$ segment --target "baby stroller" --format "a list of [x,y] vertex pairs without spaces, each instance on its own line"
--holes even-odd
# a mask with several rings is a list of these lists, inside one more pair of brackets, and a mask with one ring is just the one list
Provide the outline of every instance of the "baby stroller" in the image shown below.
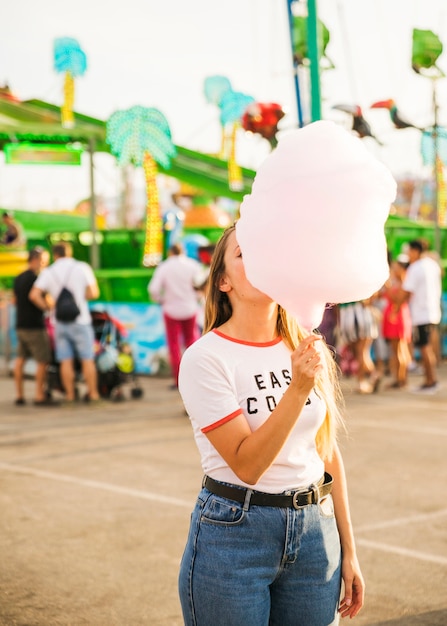
[[135,374],[135,364],[130,345],[124,341],[126,330],[121,322],[111,317],[105,310],[91,310],[92,323],[95,337],[95,360],[98,377],[98,390],[101,397],[115,401],[125,400],[123,386],[130,383],[130,390],[131,398],[137,399],[143,397],[143,391]]

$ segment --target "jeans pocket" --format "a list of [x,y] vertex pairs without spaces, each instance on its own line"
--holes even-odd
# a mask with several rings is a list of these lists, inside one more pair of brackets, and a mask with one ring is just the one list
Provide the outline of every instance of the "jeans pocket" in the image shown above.
[[225,498],[212,495],[207,501],[202,509],[201,520],[203,522],[217,525],[232,526],[237,525],[242,523],[245,517],[245,513],[241,504],[228,500]]
[[318,504],[320,516],[327,518],[334,518],[335,516],[332,495],[330,494],[320,500]]

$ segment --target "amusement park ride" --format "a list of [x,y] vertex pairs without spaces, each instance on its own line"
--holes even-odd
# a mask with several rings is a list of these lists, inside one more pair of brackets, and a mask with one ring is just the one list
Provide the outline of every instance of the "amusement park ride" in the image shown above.
[[[86,56],[75,40],[65,38],[55,41],[55,70],[65,73],[64,102],[62,107],[39,100],[20,101],[6,88],[0,90],[0,148],[5,154],[6,163],[75,163],[83,150],[89,153],[90,215],[86,217],[14,211],[16,218],[22,223],[29,247],[39,244],[49,248],[58,237],[71,240],[76,258],[90,262],[97,275],[103,302],[147,303],[147,284],[153,270],[166,251],[156,179],[156,173],[165,174],[200,191],[203,196],[225,198],[239,202],[250,192],[256,171],[238,166],[236,156],[236,135],[243,131],[261,134],[275,150],[278,125],[285,114],[280,104],[272,102],[258,102],[249,95],[234,91],[227,77],[209,76],[203,85],[206,100],[219,108],[223,144],[218,155],[207,155],[174,144],[167,121],[161,112],[153,108],[139,107],[115,112],[106,122],[73,111],[75,79],[86,70]],[[433,223],[416,222],[391,216],[385,226],[389,248],[398,253],[403,243],[420,236],[429,239],[446,263],[447,243],[445,224],[445,186],[441,156],[447,140],[447,132],[438,125],[437,80],[443,76],[435,64],[443,45],[431,31],[419,31],[414,29],[412,68],[433,81],[433,126],[420,130],[434,171],[434,198],[436,218]],[[144,229],[98,229],[95,200],[94,155],[98,152],[112,153],[121,165],[141,166],[145,174],[147,197],[146,224]],[[304,125],[299,75],[307,70],[310,80],[309,107],[311,122],[321,119],[320,88],[321,63],[331,63],[326,54],[330,33],[317,17],[316,0],[308,0],[306,17],[296,13],[295,7],[306,3],[286,0],[288,12],[299,127]],[[10,287],[14,277],[25,266],[26,250],[0,249],[0,287]],[[352,131],[361,138],[372,137],[378,142],[361,108],[354,104],[337,104],[332,107],[352,115]],[[393,99],[373,103],[372,108],[387,108],[394,128],[401,132],[414,125],[402,118]],[[202,223],[189,230],[185,226],[184,233],[201,235],[213,244],[221,234],[222,226]],[[443,210],[444,220],[439,219]]]
[[[157,360],[164,341],[158,305],[148,303],[147,285],[154,268],[166,253],[167,229],[163,225],[156,177],[159,172],[192,187],[203,197],[228,198],[239,203],[251,190],[256,171],[239,166],[236,159],[236,136],[244,131],[258,134],[268,141],[272,150],[276,149],[278,125],[285,114],[280,104],[273,102],[259,102],[249,95],[234,90],[228,77],[215,75],[204,80],[204,95],[208,102],[218,107],[222,133],[222,145],[217,155],[204,154],[174,144],[166,117],[156,109],[139,106],[123,111],[117,111],[106,121],[84,115],[73,110],[75,81],[86,69],[86,56],[75,39],[64,38],[54,41],[54,64],[56,71],[64,73],[64,103],[60,106],[39,100],[19,101],[7,87],[0,89],[0,148],[5,153],[5,163],[79,163],[81,152],[88,152],[90,189],[89,216],[82,216],[14,211],[15,217],[24,227],[28,249],[38,244],[50,249],[53,242],[63,239],[71,241],[76,259],[89,261],[95,271],[100,289],[100,304],[116,312],[118,318],[126,315],[129,328],[139,329],[140,336],[133,339],[142,360],[139,371],[152,374],[156,369],[147,359]],[[433,81],[433,126],[420,130],[426,159],[434,171],[434,222],[421,222],[390,216],[385,226],[388,248],[397,254],[409,239],[425,237],[442,256],[444,268],[447,262],[446,207],[443,152],[447,141],[447,132],[438,125],[437,80],[443,76],[435,63],[442,51],[442,44],[431,31],[419,31],[414,29],[412,68]],[[145,175],[147,199],[145,228],[106,229],[98,227],[95,188],[94,154],[104,151],[115,156],[120,165],[142,167]],[[317,16],[316,0],[286,0],[294,73],[298,126],[305,126],[299,76],[305,72],[309,75],[310,93],[306,94],[311,123],[321,119],[320,70],[332,66],[325,50],[329,42],[329,31]],[[0,292],[10,288],[14,278],[26,265],[27,249],[9,247],[0,247]],[[335,104],[334,108],[352,116],[352,132],[361,138],[372,137],[378,142],[361,108],[355,104]],[[184,236],[200,238],[212,246],[221,234],[224,224],[195,221],[194,225],[183,227]],[[395,129],[401,132],[414,125],[402,118],[393,99],[374,102],[371,107],[387,109]],[[295,10],[297,5],[307,7],[307,16]],[[202,216],[210,207],[202,207]]]

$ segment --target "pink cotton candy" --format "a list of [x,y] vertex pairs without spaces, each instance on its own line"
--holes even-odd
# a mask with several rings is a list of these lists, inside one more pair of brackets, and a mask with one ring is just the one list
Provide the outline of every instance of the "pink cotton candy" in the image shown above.
[[318,121],[300,129],[292,131],[281,138],[277,147],[266,159],[258,169],[250,195],[245,196],[241,206],[241,216],[236,226],[236,234],[243,256],[246,275],[254,286],[268,295],[297,318],[298,322],[307,329],[317,328],[322,319],[326,303],[342,303],[368,298],[383,285],[389,274],[384,226],[396,193],[396,182],[388,169],[370,153],[361,140],[331,121]]

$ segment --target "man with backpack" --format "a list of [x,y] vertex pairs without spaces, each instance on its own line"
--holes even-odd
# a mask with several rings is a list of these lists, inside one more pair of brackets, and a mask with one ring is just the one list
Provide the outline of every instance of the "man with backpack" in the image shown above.
[[99,400],[97,384],[97,374],[94,359],[94,333],[87,301],[98,298],[99,291],[96,279],[91,268],[87,263],[76,261],[72,256],[72,246],[66,242],[60,242],[51,247],[54,263],[40,274],[29,295],[31,301],[42,310],[47,310],[48,304],[44,294],[49,294],[54,302],[55,334],[55,356],[60,365],[61,380],[66,394],[66,402],[75,401],[75,371],[74,362],[76,358],[80,361],[84,380],[88,391],[86,400],[94,402]]

